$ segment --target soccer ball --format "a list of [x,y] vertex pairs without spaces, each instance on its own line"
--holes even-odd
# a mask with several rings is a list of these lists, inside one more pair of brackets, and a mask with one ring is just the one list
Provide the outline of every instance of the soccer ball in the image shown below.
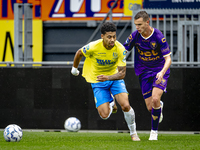
[[66,120],[65,119],[64,127],[67,131],[72,132],[78,132],[80,130],[81,126],[81,122],[79,121],[80,120],[75,117],[71,117],[69,118]]
[[22,138],[23,134],[22,130],[19,126],[15,124],[10,124],[12,125],[8,125],[4,130],[4,134],[3,132],[4,136],[4,139],[8,142],[19,142]]

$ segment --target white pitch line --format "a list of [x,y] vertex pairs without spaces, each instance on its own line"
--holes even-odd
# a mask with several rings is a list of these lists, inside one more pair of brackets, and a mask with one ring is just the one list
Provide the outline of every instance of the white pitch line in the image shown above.
[[[81,130],[78,132],[85,133],[129,133],[129,130]],[[22,129],[23,131],[32,132],[68,132],[67,130],[61,129]],[[200,131],[158,131],[159,134],[200,134]],[[150,131],[138,130],[137,129],[137,133],[141,133],[150,134]],[[4,129],[0,129],[0,131],[4,131]]]

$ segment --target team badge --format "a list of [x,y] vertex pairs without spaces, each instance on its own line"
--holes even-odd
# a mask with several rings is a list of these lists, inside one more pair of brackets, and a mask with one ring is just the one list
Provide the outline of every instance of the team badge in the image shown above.
[[162,79],[161,83],[165,84],[166,80],[164,79]]
[[113,57],[115,58],[119,57],[118,56],[116,52],[113,52]]
[[152,49],[154,49],[158,46],[157,45],[155,41],[151,42],[150,41],[150,45]]

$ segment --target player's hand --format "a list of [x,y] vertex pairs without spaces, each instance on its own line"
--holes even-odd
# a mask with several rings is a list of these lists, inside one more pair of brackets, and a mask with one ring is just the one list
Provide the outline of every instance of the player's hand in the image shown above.
[[156,84],[160,84],[163,78],[164,74],[162,72],[159,72],[158,74],[157,72],[156,79],[157,77]]
[[98,77],[97,75],[97,80],[96,81],[104,82],[104,81],[108,80],[108,76],[103,75],[99,75]]
[[77,68],[73,67],[72,66],[71,72],[74,76],[78,76],[79,74],[79,70]]

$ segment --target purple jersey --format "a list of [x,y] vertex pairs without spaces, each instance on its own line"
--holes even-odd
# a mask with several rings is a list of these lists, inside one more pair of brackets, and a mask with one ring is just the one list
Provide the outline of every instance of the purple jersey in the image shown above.
[[[171,54],[168,43],[167,43],[165,38],[161,32],[157,29],[154,28],[154,29],[151,35],[147,38],[142,37],[140,33],[137,30],[135,31],[129,36],[124,44],[126,50],[130,51],[135,45],[135,60],[134,64],[136,76],[146,72],[150,72],[155,73],[161,71],[164,65],[165,61],[164,57]],[[166,73],[167,74],[171,73],[170,72],[170,69],[168,69]]]

